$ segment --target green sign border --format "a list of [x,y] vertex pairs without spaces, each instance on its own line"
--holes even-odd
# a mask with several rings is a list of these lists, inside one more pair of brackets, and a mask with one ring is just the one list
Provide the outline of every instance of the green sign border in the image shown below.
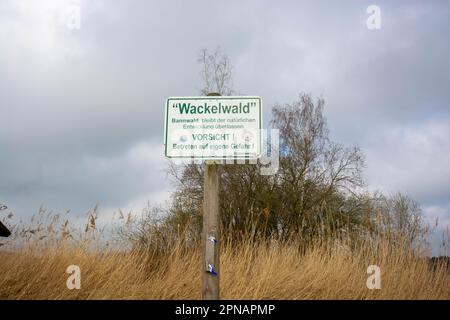
[[[238,155],[231,157],[207,157],[185,156],[168,156],[167,153],[168,124],[169,101],[176,100],[221,100],[228,99],[230,100],[255,99],[259,100],[259,129],[261,135],[262,123],[262,101],[261,97],[257,96],[205,96],[197,97],[170,97],[166,99],[165,121],[164,154],[166,158],[173,159],[178,159],[185,158],[194,159],[217,160],[225,160],[252,159],[258,159],[261,155],[260,153],[254,157],[246,156],[238,156]],[[260,134],[259,141],[259,150],[261,154],[261,147],[262,139]]]

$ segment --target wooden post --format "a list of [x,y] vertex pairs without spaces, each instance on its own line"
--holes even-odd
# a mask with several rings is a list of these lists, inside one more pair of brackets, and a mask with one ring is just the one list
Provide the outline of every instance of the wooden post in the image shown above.
[[[202,286],[202,300],[219,300],[220,271],[220,261],[219,257],[220,243],[219,200],[219,171],[218,164],[211,160],[205,161],[204,180],[203,222],[202,243],[203,251],[201,276]],[[211,93],[207,96],[219,96],[221,94]]]

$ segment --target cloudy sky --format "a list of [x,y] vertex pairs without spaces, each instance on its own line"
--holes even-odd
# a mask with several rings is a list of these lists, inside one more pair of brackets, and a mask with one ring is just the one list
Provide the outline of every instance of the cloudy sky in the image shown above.
[[[419,201],[429,221],[439,218],[441,229],[450,224],[450,3],[443,1],[160,1],[61,0],[19,1],[1,0],[0,9],[0,200],[21,218],[31,217],[41,205],[52,211],[72,210],[72,215],[83,214],[98,203],[102,215],[107,216],[116,209],[139,210],[149,201],[155,204],[166,202],[170,193],[170,185],[164,172],[166,162],[163,156],[163,133],[164,105],[166,97],[198,95],[201,87],[200,68],[196,61],[200,48],[214,50],[219,46],[230,58],[234,67],[234,89],[240,94],[262,96],[266,120],[274,103],[293,102],[302,91],[326,100],[325,111],[333,139],[347,145],[358,144],[366,154],[368,166],[365,173],[370,189],[391,193],[402,191]],[[381,11],[381,30],[371,30],[366,25],[368,5],[377,5]],[[79,29],[73,15],[78,7],[81,13]]]

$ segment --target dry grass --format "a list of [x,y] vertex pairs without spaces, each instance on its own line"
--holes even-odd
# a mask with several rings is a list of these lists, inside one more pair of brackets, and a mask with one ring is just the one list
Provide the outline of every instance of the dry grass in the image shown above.
[[[344,247],[316,246],[301,253],[296,245],[270,245],[246,243],[235,245],[228,243],[222,245],[221,264],[222,271],[221,294],[222,299],[450,299],[450,275],[444,265],[432,270],[427,259],[420,258],[409,252],[392,252],[386,245],[375,253],[363,248],[351,252]],[[42,248],[38,246],[28,245],[15,252],[0,251],[0,299],[200,299],[200,250],[196,247],[188,247],[179,243],[165,253],[134,251],[94,250],[80,245],[75,247],[71,244],[63,242]],[[370,290],[366,288],[367,267],[372,264],[380,265],[382,273],[382,289]],[[66,286],[68,276],[65,272],[68,265],[80,265],[82,289],[69,291]]]
[[[19,223],[13,229],[13,238],[0,241],[0,299],[200,299],[201,250],[197,244],[173,239],[182,237],[160,233],[156,223],[145,229],[150,241],[133,240],[137,230],[133,225],[131,215],[124,215],[120,211],[118,224],[113,222],[110,231],[105,227],[99,229],[96,208],[89,214],[86,226],[78,229],[73,227],[65,215],[55,215],[41,211],[26,225]],[[226,241],[221,244],[221,298],[226,299],[450,299],[450,266],[443,263],[431,266],[429,260],[418,249],[412,250],[403,245],[393,245],[394,240],[385,238],[380,240],[368,240],[364,243],[346,242],[352,244],[352,249],[342,240],[333,239],[303,248],[301,240],[293,240],[287,244],[266,240],[255,243],[250,241],[237,243]],[[368,265],[378,265],[381,269],[381,290],[369,290],[366,285]],[[78,265],[81,270],[81,290],[69,290],[66,285],[69,275],[65,272],[69,265]],[[10,213],[5,219],[12,218]]]

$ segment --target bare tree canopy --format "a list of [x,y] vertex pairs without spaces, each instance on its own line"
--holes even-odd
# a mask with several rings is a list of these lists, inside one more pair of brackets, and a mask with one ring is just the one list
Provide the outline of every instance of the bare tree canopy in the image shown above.
[[228,96],[232,94],[232,66],[228,57],[220,52],[220,48],[218,48],[212,54],[206,49],[201,50],[199,55],[198,62],[201,64],[202,68],[201,74],[204,86],[201,90],[201,95],[206,95],[210,93],[218,93],[224,96]]
[[[331,141],[324,112],[325,102],[322,98],[315,99],[309,94],[301,93],[295,102],[273,106],[270,127],[279,130],[280,137],[279,154],[279,169],[272,175],[261,175],[261,164],[237,164],[221,166],[220,202],[221,222],[224,236],[236,239],[249,238],[275,238],[283,241],[300,236],[305,244],[318,238],[327,239],[344,236],[349,239],[364,238],[373,235],[401,234],[407,236],[411,242],[418,237],[422,231],[420,206],[403,195],[391,197],[370,195],[366,190],[362,172],[365,166],[365,157],[358,146],[347,147]],[[180,234],[192,240],[199,239],[202,226],[202,205],[204,165],[194,163],[178,166],[170,161],[169,174],[174,179],[176,188],[165,224],[172,234]],[[212,54],[202,49],[199,59],[202,69],[203,84],[202,95],[214,92],[224,95],[231,94],[232,68],[228,58],[218,50]]]

